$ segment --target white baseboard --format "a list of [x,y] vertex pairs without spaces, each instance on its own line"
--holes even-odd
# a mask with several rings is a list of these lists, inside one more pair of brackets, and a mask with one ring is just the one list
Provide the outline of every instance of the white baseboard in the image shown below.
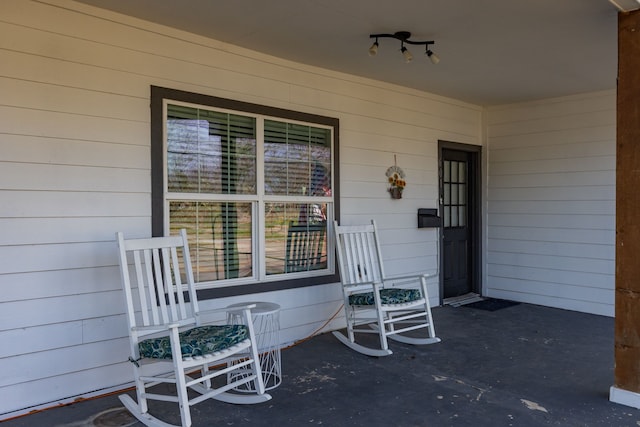
[[640,393],[630,391],[622,389],[612,386],[610,389],[610,396],[609,401],[620,404],[638,409],[640,409]]

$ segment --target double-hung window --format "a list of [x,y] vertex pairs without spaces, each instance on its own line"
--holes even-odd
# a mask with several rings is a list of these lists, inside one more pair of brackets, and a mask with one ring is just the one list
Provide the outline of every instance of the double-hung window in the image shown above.
[[337,281],[334,260],[333,240],[328,232],[328,226],[337,215],[336,163],[338,123],[335,119],[156,87],[152,87],[152,177],[153,235],[175,234],[179,229],[187,228],[194,273],[200,289],[224,289],[224,295],[258,292]]

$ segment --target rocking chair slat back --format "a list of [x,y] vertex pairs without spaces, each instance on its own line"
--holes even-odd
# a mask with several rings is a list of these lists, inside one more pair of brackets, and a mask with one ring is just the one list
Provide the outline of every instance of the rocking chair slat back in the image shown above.
[[[184,295],[185,291],[195,295],[194,283],[188,251],[186,232],[183,231],[180,236],[125,241],[122,236],[118,236],[119,242],[125,250],[133,253],[133,268],[135,272],[135,283],[131,283],[130,275],[123,272],[123,283],[125,283],[125,297],[130,309],[129,314],[130,326],[154,326],[163,325],[174,322],[187,323],[195,322],[194,314],[198,312],[197,301],[192,295],[187,301]],[[178,253],[178,247],[184,247],[187,256]],[[132,289],[137,288],[137,301],[133,299]],[[162,247],[158,247],[158,239],[162,239]],[[128,265],[126,258],[123,265]],[[139,312],[139,318],[134,315]]]
[[379,282],[384,278],[383,266],[381,262],[381,253],[377,242],[375,225],[372,224],[360,227],[340,226],[336,226],[336,238],[339,257],[341,278],[344,285],[354,285],[366,283]]

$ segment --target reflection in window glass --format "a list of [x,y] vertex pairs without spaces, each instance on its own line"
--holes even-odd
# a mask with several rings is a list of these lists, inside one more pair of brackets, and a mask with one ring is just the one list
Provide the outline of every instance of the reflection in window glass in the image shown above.
[[252,228],[251,203],[245,203],[184,201],[174,200],[169,203],[170,227],[171,235],[176,234],[184,227],[187,231],[196,282],[249,277],[253,274],[252,257]]
[[452,161],[451,164],[451,182],[453,183],[457,183],[458,181],[458,162]]
[[266,203],[265,228],[266,271],[268,275],[316,270],[327,268],[326,221],[327,204],[287,203]]
[[458,190],[459,195],[458,199],[458,203],[462,205],[466,204],[466,185],[464,184],[459,184],[459,192]]
[[168,192],[179,192],[235,194],[255,194],[256,190],[256,129],[255,118],[168,104],[166,128],[167,138],[167,176]]
[[331,196],[331,134],[329,129],[282,122],[270,120],[265,120],[265,194],[272,195]]
[[459,226],[458,217],[458,211],[457,207],[453,206],[451,209],[451,227],[455,227]]

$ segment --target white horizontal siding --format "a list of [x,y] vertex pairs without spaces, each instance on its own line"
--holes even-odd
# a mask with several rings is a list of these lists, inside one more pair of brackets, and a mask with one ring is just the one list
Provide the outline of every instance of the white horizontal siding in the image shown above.
[[0,245],[24,245],[89,242],[98,241],[113,241],[111,230],[116,229],[126,232],[128,237],[142,228],[150,225],[147,217],[128,217],[48,217],[44,221],[43,217],[21,218],[0,218],[0,227],[3,231],[0,235]]
[[615,171],[610,170],[570,171],[564,170],[556,172],[548,172],[542,173],[538,172],[498,175],[492,175],[492,182],[496,188],[518,188],[535,187],[537,188],[558,186],[560,182],[565,186],[574,186],[574,187],[599,185],[604,182],[608,182],[615,181]]
[[0,148],[3,154],[3,161],[8,162],[59,165],[76,165],[80,164],[86,167],[100,167],[113,168],[116,164],[119,168],[130,169],[134,168],[143,169],[148,168],[149,147],[144,145],[134,145],[114,144],[107,142],[67,139],[50,136],[44,137],[27,135],[7,134],[0,140]]
[[0,339],[5,343],[11,343],[11,345],[3,345],[0,349],[0,357],[4,358],[12,356],[16,356],[63,347],[77,345],[82,343],[82,321],[70,322],[44,325],[30,328],[12,329],[0,331]]
[[[566,270],[558,270],[542,267],[530,267],[519,265],[511,265],[492,263],[488,263],[488,273],[490,278],[497,277],[509,279],[518,279],[552,283],[563,285],[583,286],[587,288],[595,288],[612,289],[614,284],[614,280],[612,276],[608,274]],[[528,294],[535,294],[535,289]],[[608,301],[603,301],[602,304],[608,304]],[[492,287],[491,291],[495,290]]]
[[[117,388],[124,388],[131,385],[131,368],[128,362],[111,365],[104,365],[98,368],[75,371],[71,370],[63,375],[53,376],[48,376],[21,383],[19,387],[15,386],[0,387],[0,400],[4,402],[3,407],[7,406],[8,402],[20,401],[20,408],[42,408],[53,407],[63,403],[70,403],[74,400],[67,397],[71,396],[94,395],[101,393],[95,387],[99,384],[112,384]],[[6,417],[23,413],[19,410],[5,413]],[[49,359],[44,364],[51,364],[53,360]],[[70,365],[74,360],[69,360]]]
[[75,371],[83,371],[113,364],[127,360],[123,355],[128,347],[128,337],[117,340],[104,341],[95,343],[88,343],[78,346],[58,348],[54,350],[43,352],[32,352],[15,357],[3,358],[4,375],[0,378],[0,387],[5,387],[12,384],[26,382],[36,378],[40,379],[58,376],[68,373],[69,368],[61,364],[50,363],[51,360],[72,360]]
[[[481,109],[472,105],[409,89],[298,64],[65,0],[21,1],[0,1],[0,117],[0,269],[0,340],[19,343],[0,350],[2,368],[12,370],[0,383],[0,418],[39,406],[128,384],[131,380],[124,337],[126,333],[114,238],[115,231],[124,231],[128,238],[151,235],[149,86],[155,85],[340,118],[341,222],[362,223],[375,217],[381,230],[389,273],[435,270],[437,238],[432,230],[416,230],[417,208],[437,206],[437,141],[441,139],[480,145]],[[205,302],[204,307],[217,307],[254,298],[281,304],[281,344],[288,345],[315,333],[341,327],[344,323],[338,284]],[[408,187],[401,202],[391,200],[386,190],[385,170],[395,162],[407,172]],[[429,282],[432,302],[438,303],[437,280]]]
[[29,245],[7,246],[0,247],[0,271],[6,274],[40,271],[87,268],[108,266],[113,264],[113,242],[93,242],[91,243],[76,243],[41,245]]
[[110,216],[124,217],[149,215],[150,193],[127,193],[71,192],[64,191],[50,192],[37,189],[20,191],[0,190],[0,198],[3,202],[0,206],[0,217],[8,218],[69,217],[95,217],[104,216],[105,212],[109,212]]
[[545,228],[548,224],[553,223],[556,227],[560,227],[564,229],[571,228],[583,228],[592,230],[596,229],[615,230],[615,219],[610,215],[591,215],[584,214],[572,216],[549,214],[524,214],[516,216],[508,214],[493,213],[488,219],[489,225],[512,227],[524,226],[529,227]]
[[0,287],[3,291],[0,295],[0,302],[7,302],[75,295],[87,293],[96,293],[121,289],[119,268],[114,266],[102,267],[93,266],[88,268],[52,270],[35,271],[23,273],[5,274],[0,274]]
[[122,314],[124,310],[123,305],[124,304],[120,290],[95,293],[17,301],[2,303],[2,310],[0,314],[0,322],[3,330],[8,330],[64,322],[74,321],[79,319],[83,320],[109,316],[116,314]]
[[611,316],[614,308],[615,236],[615,92],[609,91],[493,108],[487,114],[488,155],[486,293],[491,296]]
[[[613,254],[610,250],[610,245],[602,244],[567,243],[563,241],[528,240],[511,238],[503,239],[491,237],[491,250],[498,253],[519,253],[558,256],[571,256],[571,254],[579,254],[583,259],[605,260],[609,260],[613,261]],[[590,230],[582,232],[589,234]]]

